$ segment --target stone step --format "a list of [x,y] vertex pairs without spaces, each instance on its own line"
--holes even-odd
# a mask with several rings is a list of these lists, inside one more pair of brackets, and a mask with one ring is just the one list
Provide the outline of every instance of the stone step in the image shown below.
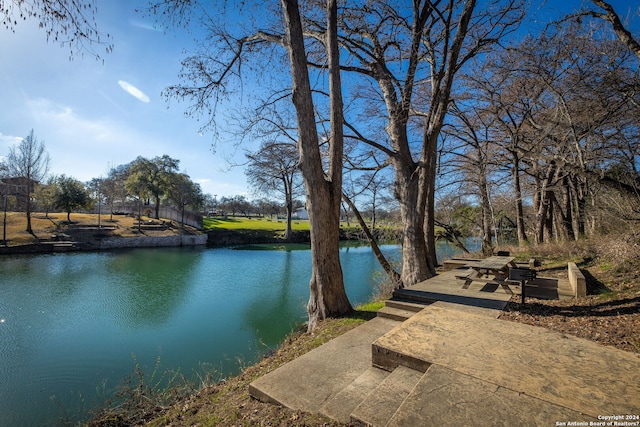
[[411,288],[400,289],[393,292],[393,298],[405,300],[416,303],[428,305],[446,303],[451,306],[461,310],[469,310],[480,313],[484,312],[496,318],[504,307],[505,307],[511,296],[504,293],[496,292],[483,292],[472,289],[464,289],[460,286],[449,284],[439,289],[434,286],[432,290],[411,289]]
[[553,404],[473,377],[469,375],[464,375],[438,365],[431,365],[393,415],[388,423],[375,425],[385,425],[391,427],[452,425],[456,426],[475,425],[498,426],[533,426],[556,425],[555,422],[573,421],[577,423],[587,423],[575,425],[587,425],[597,419],[565,407]]
[[401,322],[406,320],[415,314],[416,314],[416,311],[397,308],[386,306],[377,311],[377,316],[380,317],[389,319]]
[[372,367],[371,346],[375,340],[398,325],[398,322],[382,318],[375,318],[257,379],[249,385],[249,394],[260,401],[278,404],[293,410],[317,413],[324,404],[346,388],[366,371]]
[[355,425],[374,426],[385,426],[389,421],[413,389],[423,376],[423,373],[403,366],[399,366],[379,384],[363,402],[355,409],[351,415],[351,420]]
[[426,292],[414,291],[406,288],[404,289],[400,289],[393,291],[393,298],[395,299],[407,301],[417,304],[423,304],[428,305],[438,301],[437,297],[430,294]]
[[390,375],[390,372],[374,367],[370,367],[351,383],[341,391],[328,400],[320,409],[320,413],[336,421],[347,425],[351,419],[351,414],[355,408],[363,402],[372,391]]
[[640,409],[637,401],[627,396],[640,396],[640,359],[638,355],[538,327],[496,319],[489,316],[443,307],[437,303],[426,308],[375,341],[372,347],[372,364],[388,371],[400,365],[424,372],[433,364],[560,406],[566,407],[593,417],[607,413],[636,414]]
[[385,306],[418,312],[425,308],[429,304],[422,303],[418,303],[406,300],[392,298],[385,301]]

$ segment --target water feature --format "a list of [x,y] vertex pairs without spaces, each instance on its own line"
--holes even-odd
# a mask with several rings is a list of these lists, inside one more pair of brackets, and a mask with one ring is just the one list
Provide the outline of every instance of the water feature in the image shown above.
[[[136,361],[149,373],[160,359],[160,370],[179,370],[190,378],[199,372],[214,370],[224,375],[236,372],[242,364],[250,364],[271,348],[275,348],[286,335],[306,319],[310,258],[310,250],[255,250],[175,248],[30,256],[5,256],[0,259],[0,426],[45,425],[84,419],[88,410],[111,397],[117,386],[134,370]],[[354,305],[368,301],[374,292],[371,283],[381,276],[380,269],[369,247],[344,247],[341,254],[347,294]],[[398,256],[398,246],[385,246],[384,251]]]

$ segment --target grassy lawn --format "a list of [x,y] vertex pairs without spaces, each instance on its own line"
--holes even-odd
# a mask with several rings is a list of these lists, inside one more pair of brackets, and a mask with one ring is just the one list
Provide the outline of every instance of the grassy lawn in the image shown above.
[[[262,218],[229,217],[225,218],[211,218],[205,217],[203,221],[204,230],[217,229],[240,230],[254,230],[277,231],[284,231],[286,227],[286,220],[274,220]],[[295,220],[291,222],[293,231],[300,231],[309,230],[309,222],[306,220]]]
[[[260,231],[285,232],[286,220],[282,219],[275,220],[263,218],[229,217],[225,218],[217,217],[213,218],[205,217],[203,220],[203,226],[204,230],[247,230]],[[310,227],[308,220],[292,220],[292,231],[309,231]],[[359,225],[353,220],[349,225],[345,222],[341,222],[341,229],[357,233],[360,229]],[[382,226],[392,230],[396,228],[392,226]]]

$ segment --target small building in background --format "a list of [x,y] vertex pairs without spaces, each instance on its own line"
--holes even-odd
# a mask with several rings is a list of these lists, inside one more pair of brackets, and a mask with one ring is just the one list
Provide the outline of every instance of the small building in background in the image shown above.
[[295,212],[294,216],[298,218],[298,219],[307,220],[309,219],[307,210],[303,207],[296,209]]

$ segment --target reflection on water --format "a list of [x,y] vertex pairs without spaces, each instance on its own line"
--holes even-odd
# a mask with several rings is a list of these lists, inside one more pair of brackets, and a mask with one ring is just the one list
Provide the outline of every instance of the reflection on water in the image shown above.
[[110,300],[111,305],[108,310],[119,313],[118,319],[128,322],[128,328],[160,327],[172,318],[176,309],[181,305],[194,281],[192,276],[201,257],[202,251],[191,251],[186,254],[181,251],[162,251],[126,251],[115,257],[110,257],[104,266],[106,270],[106,278],[112,288],[108,291],[112,294],[117,294],[119,298]]
[[[162,370],[179,369],[189,377],[204,366],[215,368],[224,376],[238,371],[239,364],[251,363],[269,349],[276,347],[286,334],[306,320],[306,306],[310,273],[310,250],[252,250],[176,248],[31,256],[5,256],[0,258],[0,420],[0,426],[47,425],[60,420],[73,421],[84,419],[86,411],[110,397],[118,385],[135,367],[132,354],[143,367],[152,370],[159,356]],[[350,246],[341,252],[347,294],[354,305],[368,301],[373,293],[371,283],[382,275],[370,248]],[[384,251],[398,258],[399,252],[396,246],[385,246]]]

